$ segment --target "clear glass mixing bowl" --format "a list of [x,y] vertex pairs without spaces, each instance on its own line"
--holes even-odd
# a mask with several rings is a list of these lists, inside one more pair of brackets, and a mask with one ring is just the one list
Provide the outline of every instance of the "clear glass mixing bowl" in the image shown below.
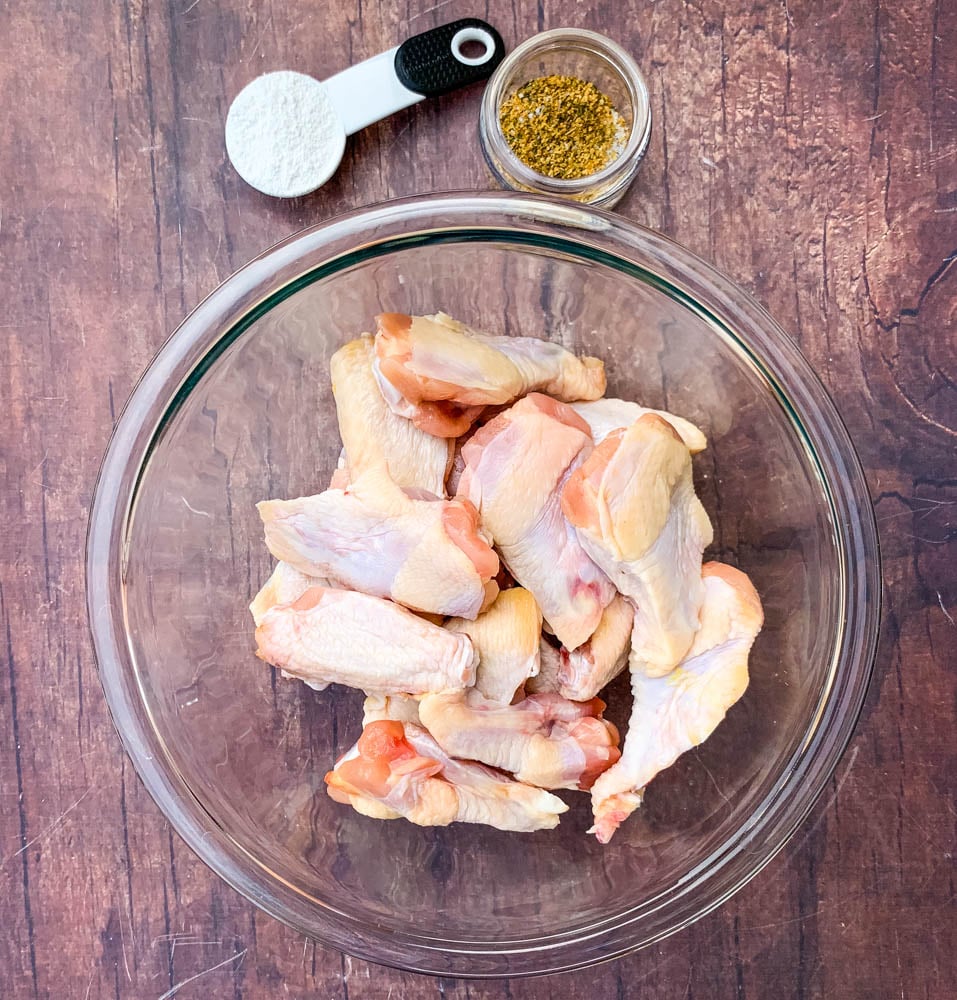
[[[88,545],[89,609],[102,682],[119,732],[147,788],[189,846],[225,880],[266,911],[316,939],[366,959],[450,977],[523,975],[585,966],[651,943],[711,910],[763,867],[801,821],[828,779],[852,732],[869,680],[879,609],[877,536],[864,479],[845,429],[816,377],[791,341],[748,296],[704,263],[658,234],[594,210],[517,195],[445,195],[394,203],[340,218],[279,244],[222,284],[172,335],[138,384],[115,430],[96,489]],[[747,570],[765,602],[766,625],[753,651],[750,689],[709,741],[653,782],[643,807],[604,848],[588,835],[589,797],[574,793],[559,830],[522,836],[464,824],[436,830],[364,818],[326,797],[322,775],[359,734],[361,695],[337,688],[320,694],[280,677],[255,658],[247,604],[271,568],[254,503],[264,497],[302,495],[324,487],[340,452],[327,364],[337,345],[369,328],[377,311],[432,312],[440,308],[488,330],[550,338],[606,360],[610,393],[683,414],[706,429],[711,445],[695,462],[699,492],[717,528],[711,555]],[[612,718],[627,719],[627,686],[620,683],[610,697]]]

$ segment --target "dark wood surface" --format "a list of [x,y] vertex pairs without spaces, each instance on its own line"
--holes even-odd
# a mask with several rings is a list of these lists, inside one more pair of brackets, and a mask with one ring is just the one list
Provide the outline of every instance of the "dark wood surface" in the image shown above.
[[[5,426],[0,447],[0,636],[6,668],[0,688],[0,993],[4,998],[142,998],[177,997],[518,998],[570,997],[947,998],[957,995],[955,887],[955,669],[957,654],[957,12],[952,0],[725,0],[578,3],[570,0],[393,3],[210,0],[32,3],[0,4],[0,392]],[[679,239],[748,287],[795,336],[835,397],[868,472],[882,537],[886,604],[875,678],[854,741],[823,797],[784,853],[730,902],[682,933],[622,961],[562,978],[465,985],[392,972],[317,947],[259,912],[214,877],[171,832],[122,753],[100,690],[85,622],[83,535],[97,468],[118,409],[164,336],[202,296],[259,250],[298,229],[349,208],[412,192],[487,186],[476,137],[477,89],[399,114],[350,140],[341,171],[320,194],[285,204],[246,188],[224,160],[222,129],[229,98],[257,72],[289,67],[325,75],[391,46],[406,33],[472,12],[490,18],[511,45],[543,28],[576,24],[603,30],[626,44],[647,72],[657,121],[648,159],[619,212]]]

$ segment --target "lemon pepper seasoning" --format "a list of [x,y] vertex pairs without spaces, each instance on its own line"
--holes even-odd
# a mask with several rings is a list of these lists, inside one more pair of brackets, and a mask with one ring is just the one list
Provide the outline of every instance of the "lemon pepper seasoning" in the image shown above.
[[600,171],[620,154],[627,140],[628,128],[608,97],[593,84],[573,76],[551,75],[530,80],[502,103],[500,109],[500,123],[503,135],[514,154],[533,170],[547,177],[570,180],[585,177]]

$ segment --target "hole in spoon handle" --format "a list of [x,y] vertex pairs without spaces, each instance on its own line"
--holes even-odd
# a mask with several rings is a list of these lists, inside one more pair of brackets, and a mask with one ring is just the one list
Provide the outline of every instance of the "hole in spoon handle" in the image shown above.
[[[475,18],[464,18],[411,37],[399,46],[395,56],[395,73],[404,87],[427,97],[434,97],[488,78],[505,55],[505,46],[499,33],[485,21]],[[463,46],[470,42],[477,51],[466,53]]]

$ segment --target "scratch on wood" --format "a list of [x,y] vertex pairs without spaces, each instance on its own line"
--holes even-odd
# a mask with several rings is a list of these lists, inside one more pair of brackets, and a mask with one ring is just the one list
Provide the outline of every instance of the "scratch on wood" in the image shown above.
[[247,954],[248,948],[231,956],[215,965],[192,976],[174,985],[172,988],[161,995],[157,1000],[169,1000],[183,987],[233,962],[240,961]]
[[132,982],[132,978],[129,965],[126,946],[125,933],[124,933],[122,920],[118,920],[118,924],[121,943],[121,947],[126,975],[127,975],[128,981]]
[[266,33],[272,25],[272,14],[264,26],[252,51],[245,61],[250,62],[260,47],[264,39]]
[[192,513],[209,518],[211,518],[211,514],[206,511],[197,509],[191,506],[189,502],[186,500],[185,496],[181,496],[182,501],[185,505]]
[[952,626],[957,627],[957,623],[948,611],[944,605],[940,591],[937,591],[938,602],[945,616]]
[[1,867],[14,858],[21,854],[39,841],[43,839],[53,832],[62,824],[65,819],[89,794],[92,790],[92,785],[74,802],[65,810],[46,828],[11,855],[2,863]]
[[395,135],[390,143],[382,153],[388,153],[397,143],[402,136],[411,129],[412,125],[411,119],[407,124],[402,127]]
[[454,0],[440,0],[440,2],[429,7],[424,10],[412,15],[408,19],[408,23],[425,16],[433,12],[446,6]]
[[[16,781],[18,796],[17,802],[20,840],[26,840],[27,823],[26,810],[24,803],[24,786],[19,727],[17,692],[15,679],[16,667],[14,660],[11,624],[11,617],[6,611],[2,587],[0,587],[0,611],[5,619],[6,649],[9,674],[10,708],[10,717],[12,721],[12,734],[15,750]],[[39,996],[33,914],[32,914],[28,858],[24,855],[22,859],[22,874],[21,878],[24,914],[28,941],[32,982],[34,995]]]

